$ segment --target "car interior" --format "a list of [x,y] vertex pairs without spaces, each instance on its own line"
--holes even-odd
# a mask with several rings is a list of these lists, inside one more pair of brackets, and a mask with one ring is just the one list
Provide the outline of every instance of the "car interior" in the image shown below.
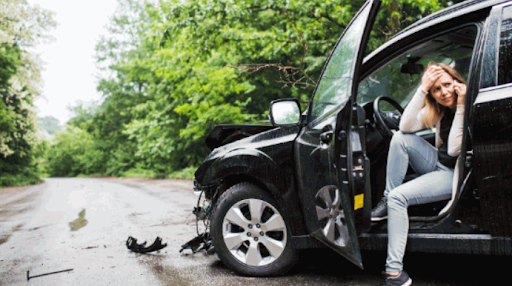
[[[420,85],[423,71],[427,66],[429,62],[440,62],[445,63],[456,69],[465,80],[468,75],[474,46],[478,30],[475,25],[470,25],[424,41],[400,54],[390,61],[383,64],[361,81],[358,88],[357,101],[366,111],[366,137],[367,155],[371,163],[370,173],[372,190],[372,209],[378,203],[384,193],[385,183],[387,154],[392,133],[397,130],[401,113]],[[409,207],[409,216],[429,217],[438,215],[441,210],[446,206],[448,201],[444,201],[418,206]],[[425,129],[416,133],[434,146],[435,136],[435,130]],[[410,167],[405,181],[413,179],[417,176]]]

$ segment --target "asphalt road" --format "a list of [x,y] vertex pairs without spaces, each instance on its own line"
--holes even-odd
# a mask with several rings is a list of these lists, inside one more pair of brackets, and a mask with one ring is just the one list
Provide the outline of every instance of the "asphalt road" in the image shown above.
[[[191,181],[169,180],[69,178],[63,179],[52,178],[41,184],[29,187],[0,189],[0,285],[242,285],[379,285],[385,259],[385,253],[377,252],[362,253],[366,270],[361,270],[347,262],[340,256],[326,249],[303,251],[298,265],[286,276],[274,278],[250,278],[238,276],[220,262],[216,255],[207,255],[203,252],[192,254],[189,250],[179,254],[181,245],[196,236],[195,216],[191,212],[198,198],[193,192]],[[504,285],[509,283],[508,266],[512,260],[507,257],[472,256],[427,254],[407,254],[405,260],[406,269],[413,279],[413,285]],[[129,236],[152,243],[158,235],[168,246],[157,253],[140,254],[129,251],[124,244]],[[42,276],[38,275],[66,270],[66,271]],[[30,277],[37,276],[27,281],[27,271]]]

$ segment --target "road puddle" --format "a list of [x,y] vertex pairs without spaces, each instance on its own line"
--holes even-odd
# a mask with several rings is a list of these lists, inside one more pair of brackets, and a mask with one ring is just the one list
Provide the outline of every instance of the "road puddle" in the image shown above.
[[88,222],[85,218],[85,209],[82,209],[82,211],[78,213],[79,217],[79,218],[74,220],[71,222],[69,224],[71,231],[76,231],[86,226]]

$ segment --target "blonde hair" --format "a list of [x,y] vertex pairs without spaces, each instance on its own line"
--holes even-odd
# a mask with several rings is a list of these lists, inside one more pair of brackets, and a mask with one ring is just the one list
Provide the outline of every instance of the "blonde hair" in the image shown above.
[[[443,117],[447,109],[447,107],[438,104],[428,89],[428,93],[425,99],[426,112],[423,119],[423,123],[430,128],[433,128],[436,123]],[[448,65],[443,63],[430,62],[425,70],[426,71],[429,67],[434,66],[439,66],[454,79],[461,83],[467,84],[465,81],[456,70]]]

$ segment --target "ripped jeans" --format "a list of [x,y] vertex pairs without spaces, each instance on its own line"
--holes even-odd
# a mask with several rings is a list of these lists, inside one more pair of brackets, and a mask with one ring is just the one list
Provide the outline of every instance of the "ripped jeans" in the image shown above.
[[[386,272],[399,272],[403,270],[403,258],[406,246],[409,227],[409,222],[407,210],[408,206],[429,203],[442,200],[451,199],[454,170],[445,166],[438,162],[437,149],[422,138],[414,134],[405,134],[401,132],[396,132],[391,141],[387,164],[386,187],[384,195],[388,197],[388,251],[386,263]],[[409,164],[416,173],[420,176],[410,181],[403,183]]]

